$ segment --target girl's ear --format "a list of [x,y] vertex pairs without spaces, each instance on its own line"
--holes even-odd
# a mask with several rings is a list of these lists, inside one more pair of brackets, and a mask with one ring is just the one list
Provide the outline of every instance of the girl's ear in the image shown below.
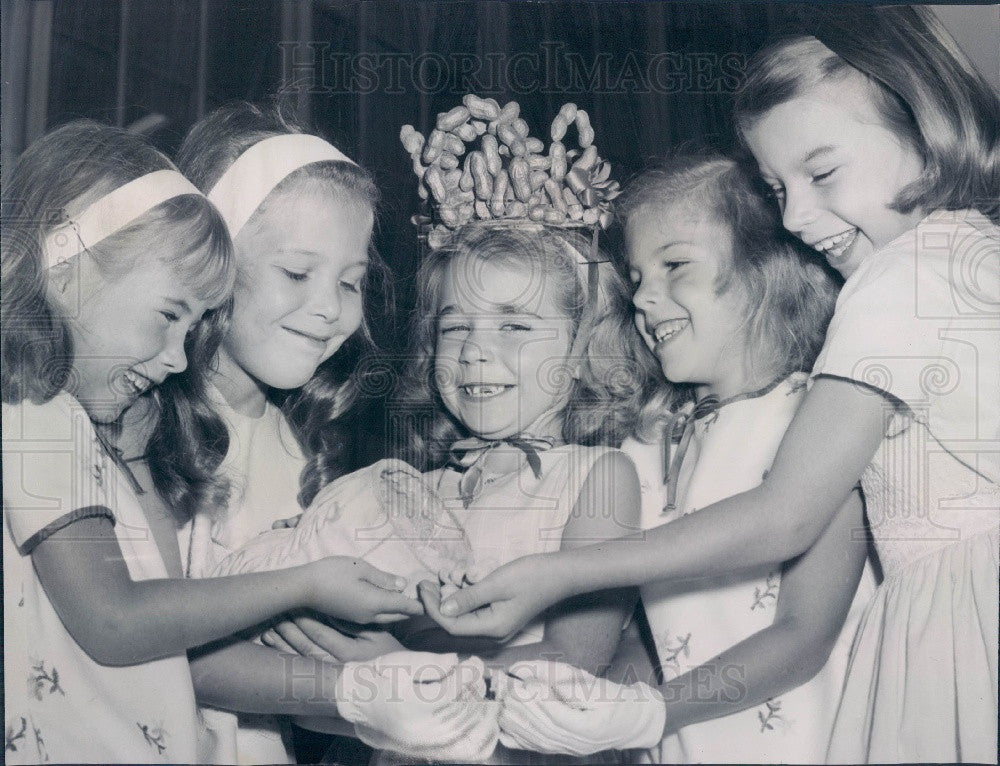
[[51,296],[62,304],[74,283],[78,284],[79,254],[46,269],[46,275]]
[[96,288],[101,280],[101,276],[93,257],[85,251],[47,269],[46,274],[50,299],[59,305],[66,316],[73,317],[77,315],[79,306]]

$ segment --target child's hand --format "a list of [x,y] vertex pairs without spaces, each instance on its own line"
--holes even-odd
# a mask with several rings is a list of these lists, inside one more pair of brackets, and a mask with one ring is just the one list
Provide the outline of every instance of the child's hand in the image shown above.
[[440,592],[440,600],[445,600],[462,588],[474,584],[484,578],[490,569],[481,566],[473,566],[467,569],[439,570],[438,577]]
[[393,751],[409,757],[438,761],[481,761],[489,757],[497,745],[499,704],[485,699],[485,666],[477,657],[459,663],[457,654],[438,654],[402,651],[393,653],[365,663],[347,663],[336,685],[336,697],[340,716],[353,723],[358,737],[373,747]]
[[286,518],[277,520],[273,522],[271,529],[276,529],[295,528],[301,519],[302,513]]
[[376,568],[360,559],[343,556],[330,556],[302,566],[305,582],[305,597],[302,605],[322,613],[361,624],[395,622],[424,612],[420,602],[402,595],[401,591],[406,587],[406,581]]
[[365,661],[406,648],[387,630],[358,630],[356,626],[344,625],[332,626],[308,616],[300,616],[288,621],[282,621],[263,634],[262,639],[265,644],[282,651],[343,663]]
[[420,584],[420,595],[428,614],[444,629],[455,636],[483,636],[503,638],[517,631],[538,614],[564,597],[559,580],[543,565],[545,554],[526,556],[508,563],[492,572],[480,581],[459,589],[449,588],[451,592],[444,597],[436,584],[426,581]]
[[500,741],[508,747],[552,754],[583,756],[610,749],[649,748],[659,743],[663,735],[666,713],[665,701],[658,691],[641,682],[623,686],[562,663],[541,660],[516,663],[510,667],[507,678],[494,674],[499,686],[498,696],[503,701],[499,720],[501,728]]

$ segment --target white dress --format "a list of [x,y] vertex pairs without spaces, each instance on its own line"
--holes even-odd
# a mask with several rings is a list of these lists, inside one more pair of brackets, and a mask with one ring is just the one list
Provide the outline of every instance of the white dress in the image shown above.
[[126,667],[105,666],[93,661],[70,636],[49,600],[32,566],[31,551],[45,538],[81,518],[103,516],[111,519],[129,573],[134,580],[167,578],[167,570],[137,498],[121,471],[102,449],[84,408],[65,392],[44,404],[3,405],[4,604],[5,758],[6,763],[205,763],[211,758],[197,712],[186,653]]
[[997,762],[998,562],[1000,503],[1000,230],[976,211],[937,212],[869,258],[845,283],[815,373],[858,381],[878,391],[895,413],[882,443],[862,477],[872,535],[886,576],[863,618],[828,754],[832,762]]
[[[323,555],[355,555],[382,569],[407,578],[411,595],[419,579],[436,578],[439,569],[467,568],[474,565],[488,571],[523,555],[559,550],[564,529],[579,494],[597,459],[612,451],[608,448],[567,445],[540,452],[541,476],[536,478],[522,458],[520,471],[483,483],[482,490],[466,509],[458,498],[459,471],[444,468],[421,475],[402,461],[385,460],[341,478],[322,489],[295,529],[274,530],[253,540],[221,562],[214,572],[218,575],[267,570],[307,563]],[[619,762],[616,754],[606,754],[586,760],[499,749],[488,763],[580,763]],[[535,643],[544,638],[544,620],[535,620],[510,641],[515,645]],[[390,753],[376,753],[374,764],[409,763],[411,759]]]
[[[187,577],[207,577],[224,557],[264,531],[270,530],[273,522],[302,512],[296,501],[299,489],[299,476],[306,462],[288,424],[278,407],[267,401],[262,417],[254,418],[239,414],[229,406],[219,392],[212,389],[213,408],[225,421],[229,431],[230,445],[220,471],[230,482],[229,503],[224,513],[201,513],[179,531],[179,543]],[[216,762],[250,764],[295,763],[288,728],[274,716],[234,713],[203,706],[203,716],[216,741]]]
[[[779,444],[805,393],[806,374],[796,373],[762,396],[731,402],[697,421],[681,466],[675,511],[663,513],[666,497],[662,470],[661,445],[628,440],[622,449],[632,457],[640,474],[644,529],[657,526],[759,485],[771,466]],[[848,659],[849,649],[862,611],[875,586],[870,567],[866,567],[845,624],[824,668],[811,680],[760,705],[718,718],[693,724],[667,737],[648,756],[653,763],[823,763]],[[665,679],[676,678],[772,624],[781,583],[781,567],[756,567],[739,573],[693,582],[659,582],[642,587],[642,599]],[[740,694],[740,675],[735,668],[730,683],[733,694]]]
[[[541,478],[536,478],[524,461],[519,473],[485,481],[481,491],[465,509],[457,499],[459,495],[458,484],[462,474],[450,468],[440,469],[432,474],[442,497],[448,498],[470,542],[477,566],[486,572],[526,555],[559,551],[562,544],[563,532],[585,482],[599,459],[615,450],[605,447],[589,447],[578,445],[565,445],[540,452]],[[581,764],[622,763],[622,757],[617,751],[606,751],[583,758],[559,755],[548,755],[498,746],[488,764]],[[537,618],[509,640],[511,645],[525,645],[540,642],[544,637],[544,618]]]

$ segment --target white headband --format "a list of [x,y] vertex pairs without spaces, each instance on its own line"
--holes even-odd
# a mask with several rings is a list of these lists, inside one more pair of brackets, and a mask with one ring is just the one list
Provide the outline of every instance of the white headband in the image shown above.
[[216,205],[228,227],[230,234],[234,239],[263,201],[278,184],[291,173],[308,164],[325,161],[340,161],[356,164],[333,145],[316,136],[301,134],[287,134],[264,139],[245,151],[224,173],[208,194],[208,199]]
[[191,194],[204,196],[191,182],[177,171],[165,169],[143,175],[103,196],[88,207],[79,215],[63,223],[47,235],[43,243],[43,255],[46,268],[50,268],[67,260],[127,226],[140,216],[165,201],[175,197]]

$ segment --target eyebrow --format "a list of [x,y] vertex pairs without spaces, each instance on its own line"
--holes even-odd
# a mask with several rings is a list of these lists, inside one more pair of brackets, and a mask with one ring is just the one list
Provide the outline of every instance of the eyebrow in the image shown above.
[[525,307],[514,304],[506,303],[498,306],[497,308],[499,312],[505,315],[511,315],[532,316],[541,319],[542,317],[535,312],[529,310]]
[[[499,313],[504,315],[525,316],[531,316],[539,319],[543,318],[538,314],[528,310],[525,307],[507,303],[508,304],[501,304],[496,307],[495,313]],[[440,310],[437,315],[439,317],[454,314],[462,313],[454,304],[449,304]],[[489,314],[495,312],[485,312]]]
[[[288,249],[278,249],[274,252],[279,255],[304,255],[315,259],[322,257],[321,253],[307,249],[293,248]],[[370,261],[367,255],[350,264],[345,268],[351,268],[355,266],[362,266],[367,267]]]
[[670,240],[656,248],[655,252],[659,253],[672,247],[680,245],[688,245],[694,247],[698,247],[697,243],[685,240]]
[[803,159],[803,164],[807,163],[814,159],[818,156],[829,153],[835,150],[837,147],[833,145],[824,145],[811,150]]

